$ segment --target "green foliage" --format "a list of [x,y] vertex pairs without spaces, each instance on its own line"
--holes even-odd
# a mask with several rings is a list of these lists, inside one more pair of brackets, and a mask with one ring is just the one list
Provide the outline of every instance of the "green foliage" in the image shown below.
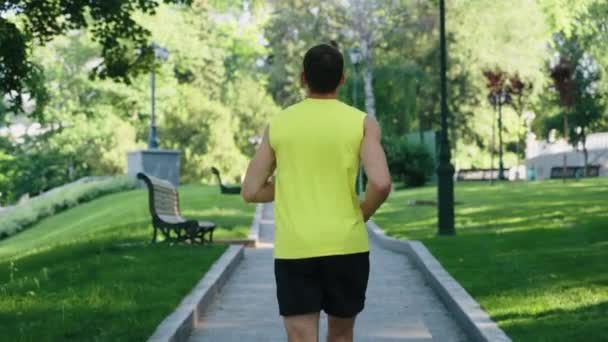
[[[0,4],[0,39],[0,58],[3,62],[0,71],[0,93],[11,97],[11,110],[15,113],[23,113],[24,100],[31,100],[25,96],[30,95],[38,107],[36,114],[42,114],[41,110],[46,100],[46,94],[41,86],[40,77],[41,71],[32,60],[29,51],[33,43],[44,44],[56,37],[73,30],[89,28],[95,40],[100,45],[102,62],[92,69],[93,75],[120,80],[129,83],[134,76],[150,68],[153,61],[151,48],[147,45],[149,33],[132,18],[135,11],[153,15],[159,4],[158,0],[146,0],[111,2],[95,2],[80,0],[67,2],[46,0],[33,2],[20,0],[11,0]],[[165,0],[166,3],[189,4],[191,0]]]
[[[159,116],[159,134],[161,146],[182,149],[182,177],[185,182],[211,181],[210,166],[216,166],[229,181],[238,182],[245,169],[248,157],[253,155],[255,148],[250,139],[261,135],[269,117],[279,110],[265,89],[266,79],[255,63],[267,53],[257,40],[265,22],[263,12],[244,27],[236,18],[243,13],[237,11],[234,20],[215,21],[211,19],[211,8],[203,1],[195,1],[192,11],[171,7],[162,7],[157,16],[146,22],[157,42],[171,51],[171,57],[157,72],[157,105]],[[176,29],[169,32],[164,28],[168,25]],[[140,132],[145,133],[147,127],[141,125]]]
[[43,194],[15,207],[9,207],[8,212],[0,214],[0,239],[6,238],[34,225],[37,222],[60,211],[73,207],[81,203],[87,202],[104,195],[134,188],[137,184],[133,179],[125,177],[118,177],[116,178],[93,180],[85,179],[72,183]]
[[[498,66],[537,86],[529,101],[535,101],[547,79],[544,69],[544,60],[547,54],[545,42],[551,35],[541,4],[529,1],[503,2],[484,1],[450,1],[448,5],[448,51],[449,63],[448,78],[449,86],[450,132],[457,166],[466,167],[479,162],[488,163],[477,167],[489,167],[489,159],[468,155],[472,148],[487,156],[491,146],[492,120],[486,120],[493,115],[487,100],[482,70]],[[372,34],[379,36],[373,47],[373,88],[376,100],[376,115],[385,133],[398,135],[417,130],[435,130],[439,128],[439,48],[436,4],[425,2],[399,2],[393,14],[384,13],[387,7],[370,12],[368,16],[392,23],[386,29],[380,28]],[[350,12],[340,11],[338,5],[314,2],[304,9],[301,1],[294,0],[273,5],[275,10],[266,30],[272,62],[267,66],[270,75],[268,88],[277,102],[285,106],[300,99],[299,78],[302,54],[313,44],[335,40],[344,53],[346,60],[346,83],[339,96],[346,103],[353,103],[355,70],[348,60],[347,49],[359,44],[353,37]],[[516,147],[521,135],[521,122],[516,111],[504,110],[504,123],[515,124],[504,129],[505,145]],[[363,81],[359,75],[357,79],[358,107],[364,109]],[[516,161],[513,151],[509,151],[509,160]]]
[[455,197],[456,237],[437,237],[437,208],[429,206],[407,206],[410,200],[436,200],[438,190],[434,187],[394,192],[373,219],[392,237],[421,240],[454,278],[473,296],[507,334],[515,341],[604,341],[607,333],[608,319],[606,315],[608,292],[604,260],[608,259],[608,229],[608,216],[604,202],[608,195],[608,178],[583,180],[578,182],[545,181],[496,184],[491,186],[487,183],[471,183],[455,185]]
[[[349,47],[344,40],[344,32],[345,24],[344,12],[340,10],[337,2],[316,0],[309,1],[297,0],[274,2],[272,9],[273,11],[265,29],[265,37],[268,42],[269,55],[266,61],[266,67],[269,77],[268,90],[272,95],[274,100],[282,107],[288,106],[302,99],[305,95],[300,83],[300,76],[304,54],[311,46],[323,43],[329,43],[333,40],[338,42],[343,50]],[[362,91],[359,98],[363,98]]]
[[554,47],[556,54],[556,59],[550,67],[551,75],[554,81],[554,87],[548,91],[545,99],[552,110],[545,112],[541,119],[541,124],[536,126],[543,136],[548,136],[549,132],[554,131],[559,132],[562,137],[568,137],[568,142],[576,147],[581,143],[586,156],[586,138],[589,133],[600,129],[608,122],[606,96],[607,88],[602,84],[603,68],[589,51],[584,50],[585,37],[579,39],[576,35],[569,38],[562,34],[555,34],[554,39]]
[[[239,182],[247,159],[253,154],[255,138],[261,136],[268,118],[284,106],[294,103],[303,97],[299,82],[302,55],[311,45],[332,40],[344,51],[361,44],[359,34],[364,27],[355,27],[353,9],[344,10],[344,3],[294,0],[267,3],[262,1],[241,2],[197,0],[190,6],[160,5],[140,12],[132,1],[126,1],[121,25],[132,19],[145,33],[145,41],[152,40],[171,51],[168,61],[155,61],[157,118],[161,147],[181,149],[184,181],[207,181],[211,179],[210,166],[218,166],[229,181]],[[37,46],[33,39],[25,51],[28,62],[46,71],[33,82],[47,93],[48,103],[44,110],[39,106],[29,107],[41,112],[28,123],[40,123],[45,134],[0,144],[0,189],[3,203],[14,200],[24,193],[36,193],[89,174],[111,174],[125,172],[124,152],[144,146],[147,139],[150,105],[149,77],[141,72],[128,72],[130,85],[89,77],[109,62],[98,55],[105,47],[96,30],[66,30],[50,25],[49,29],[54,39]],[[605,27],[606,3],[598,0],[551,0],[503,2],[454,0],[448,3],[448,31],[450,135],[457,168],[490,167],[490,153],[495,147],[492,141],[493,111],[488,102],[482,70],[500,68],[534,86],[523,106],[503,109],[505,159],[507,168],[516,163],[522,134],[522,113],[533,107],[538,117],[558,115],[559,109],[547,99],[549,79],[544,62],[552,55],[546,46],[553,32],[563,32],[565,38],[575,40],[583,52],[592,55],[603,75],[608,58]],[[439,128],[439,91],[437,7],[433,2],[380,2],[373,6],[366,17],[378,19],[359,23],[373,27],[373,84],[377,117],[386,135],[398,135],[417,130],[435,130]],[[339,95],[345,103],[354,103],[353,92],[357,93],[359,108],[365,108],[362,64],[357,75],[346,53],[346,83]],[[120,48],[115,61],[122,60],[121,53],[132,57],[138,41],[116,35]],[[20,30],[28,25],[26,12],[8,13],[1,19]],[[603,129],[607,120],[602,119],[586,127],[585,133]],[[49,19],[64,12],[55,10],[62,3],[52,2]],[[94,29],[103,14],[85,20]],[[606,82],[598,82],[598,93],[607,93]],[[601,112],[601,106],[577,112]],[[84,5],[79,1],[72,10],[79,11]],[[4,118],[13,121],[19,119],[9,115]],[[359,0],[357,6],[370,5]],[[2,102],[0,110],[9,111]],[[109,11],[119,10],[108,4]]]
[[389,169],[395,181],[403,182],[410,187],[415,187],[425,185],[434,172],[434,161],[432,156],[424,145],[414,144],[408,143],[406,137],[402,136],[384,136],[382,144],[385,151],[388,163]]
[[[225,18],[217,19],[218,12],[205,1],[194,1],[192,7],[161,5],[155,9],[156,15],[137,14],[133,17],[150,34],[149,38],[170,51],[169,60],[156,62],[156,109],[160,146],[164,148],[176,148],[182,151],[182,177],[185,182],[211,181],[210,166],[218,166],[229,181],[239,181],[249,158],[256,148],[251,139],[262,135],[267,119],[279,109],[266,93],[266,79],[256,63],[267,53],[259,40],[265,20],[263,7],[259,6],[249,15],[237,7],[226,9]],[[49,95],[49,103],[44,109],[44,117],[34,117],[27,120],[10,116],[11,121],[40,126],[40,134],[2,140],[0,144],[0,190],[2,203],[11,203],[25,193],[35,194],[84,176],[120,174],[126,172],[126,152],[144,147],[147,139],[150,114],[150,88],[148,75],[132,76],[130,85],[90,77],[91,70],[102,61],[98,58],[99,44],[91,32],[71,30],[68,34],[58,36],[43,46],[35,46],[31,59],[44,69],[46,78],[42,84]],[[251,18],[246,24],[240,19],[247,15]]]
[[13,156],[12,160],[0,159],[0,168],[4,170],[8,178],[5,182],[0,182],[0,190],[3,194],[1,202],[5,204],[13,202],[24,193],[36,194],[89,175],[106,175],[126,172],[126,152],[135,149],[138,145],[135,140],[136,130],[128,120],[133,102],[133,93],[125,86],[118,86],[110,81],[93,81],[87,76],[91,63],[95,61],[96,49],[86,34],[74,32],[68,36],[62,36],[50,42],[44,47],[39,47],[32,58],[45,69],[47,77],[45,87],[50,97],[49,104],[44,110],[44,118],[35,120],[19,118],[18,122],[28,125],[38,124],[41,128],[37,134],[16,138],[9,138],[0,146],[0,150]]
[[374,85],[375,98],[378,115],[384,134],[391,135],[403,135],[419,127],[424,120],[422,117],[422,111],[417,108],[419,102],[417,99],[422,86],[421,83],[426,82],[426,75],[419,66],[415,64],[409,65],[400,65],[395,62],[395,66],[387,65],[382,65],[375,68],[374,73],[375,80]]
[[74,115],[63,121],[69,127],[61,127],[38,136],[27,138],[23,142],[10,145],[7,149],[11,156],[6,158],[0,158],[0,169],[4,170],[5,181],[0,181],[0,192],[2,192],[2,203],[9,204],[15,201],[23,194],[37,194],[85,176],[98,175],[124,174],[126,170],[126,152],[135,148],[135,131],[131,126],[113,115],[108,115],[104,118],[99,117],[88,118],[83,114]]
[[562,32],[569,36],[571,34],[575,31],[581,29],[589,29],[590,27],[583,28],[585,25],[581,25],[581,17],[594,12],[597,14],[596,6],[605,6],[605,2],[601,0],[538,0],[539,5],[541,6],[550,27],[554,32]]

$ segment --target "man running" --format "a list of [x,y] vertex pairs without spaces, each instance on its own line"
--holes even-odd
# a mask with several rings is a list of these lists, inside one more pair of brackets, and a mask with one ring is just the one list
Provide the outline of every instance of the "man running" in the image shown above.
[[[362,112],[337,100],[338,89],[344,82],[342,54],[334,47],[324,44],[313,47],[305,54],[301,79],[308,92],[306,99],[286,109],[271,119],[260,146],[248,168],[242,189],[242,196],[246,202],[275,202],[275,275],[279,307],[290,342],[318,342],[320,310],[328,314],[328,342],[352,341],[355,318],[363,310],[369,274],[369,246],[365,223],[382,204],[390,192],[391,182],[385,155],[380,143],[380,128],[377,122]],[[360,203],[355,192],[355,184],[358,170],[361,160],[368,179],[364,200]],[[276,168],[276,183],[268,180]]]

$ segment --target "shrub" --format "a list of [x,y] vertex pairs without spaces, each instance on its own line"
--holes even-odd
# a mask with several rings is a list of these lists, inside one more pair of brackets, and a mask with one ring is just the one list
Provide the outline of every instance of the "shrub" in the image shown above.
[[405,137],[395,136],[388,136],[382,138],[382,144],[385,150],[390,171],[394,181],[404,182],[406,186],[413,187],[424,185],[432,175],[435,167],[433,158],[425,146],[418,144],[412,144],[408,143]]
[[56,188],[30,200],[23,204],[7,209],[6,213],[0,213],[0,240],[13,235],[29,227],[44,218],[66,209],[73,207],[77,205],[97,198],[107,194],[118,192],[135,188],[137,184],[136,180],[132,178],[124,176],[119,177],[103,178],[84,178],[78,181]]

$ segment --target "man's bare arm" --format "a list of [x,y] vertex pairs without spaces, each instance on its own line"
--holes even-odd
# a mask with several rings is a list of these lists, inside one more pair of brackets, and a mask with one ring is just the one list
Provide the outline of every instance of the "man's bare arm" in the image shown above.
[[245,179],[242,185],[241,195],[244,200],[249,203],[255,203],[270,202],[274,200],[274,184],[268,180],[274,171],[276,166],[276,161],[274,152],[269,142],[269,132],[267,127],[261,143],[253,159],[250,163],[248,167]]
[[384,151],[381,145],[381,131],[377,122],[372,118],[366,117],[364,127],[364,135],[361,147],[361,158],[368,180],[364,199],[361,204],[361,208],[365,222],[371,217],[387,198],[391,190],[391,179]]

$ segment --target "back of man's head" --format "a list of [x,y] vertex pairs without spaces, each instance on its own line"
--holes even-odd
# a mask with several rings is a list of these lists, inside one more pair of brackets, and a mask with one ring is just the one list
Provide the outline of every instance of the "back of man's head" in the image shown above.
[[343,74],[343,68],[344,62],[342,54],[336,48],[326,44],[322,44],[314,47],[306,52],[303,63],[304,75],[310,91],[316,93],[325,94],[334,92],[338,87]]

